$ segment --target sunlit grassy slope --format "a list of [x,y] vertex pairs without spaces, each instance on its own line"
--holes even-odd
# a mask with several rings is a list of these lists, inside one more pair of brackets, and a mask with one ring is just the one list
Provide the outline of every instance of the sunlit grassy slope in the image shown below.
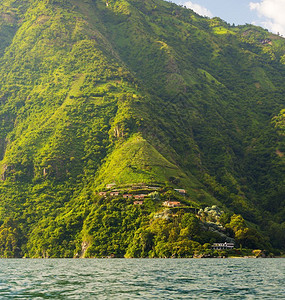
[[139,135],[134,135],[124,143],[117,146],[107,159],[103,166],[100,170],[97,178],[98,183],[102,184],[102,187],[111,182],[116,182],[117,184],[138,183],[165,183],[172,177],[180,178],[182,186],[189,185],[187,176],[175,165],[163,157],[155,148]]

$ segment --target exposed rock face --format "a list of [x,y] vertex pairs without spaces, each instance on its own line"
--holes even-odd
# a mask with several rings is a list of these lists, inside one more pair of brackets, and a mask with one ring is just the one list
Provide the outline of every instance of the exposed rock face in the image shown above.
[[81,247],[81,252],[79,256],[80,258],[84,258],[85,256],[85,254],[87,250],[90,245],[90,243],[85,241],[83,241],[81,245],[82,249]]

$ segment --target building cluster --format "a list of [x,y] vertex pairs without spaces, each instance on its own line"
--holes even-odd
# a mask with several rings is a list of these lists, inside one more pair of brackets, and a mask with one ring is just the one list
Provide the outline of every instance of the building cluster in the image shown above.
[[[99,196],[106,197],[108,193],[110,197],[116,197],[121,196],[125,199],[133,199],[134,201],[134,205],[141,205],[143,204],[143,200],[147,197],[149,197],[149,193],[159,190],[162,187],[154,186],[149,186],[142,184],[133,184],[122,186],[121,185],[119,190],[116,184],[117,183],[111,183],[106,185],[106,189],[110,190],[109,191],[105,191],[99,192]],[[149,192],[144,194],[129,193],[131,192],[125,193],[126,190],[133,190],[131,191],[139,190],[143,190],[147,192]]]
[[[125,199],[133,199],[134,201],[134,205],[142,205],[146,197],[150,197],[150,193],[160,190],[162,188],[159,186],[148,186],[144,184],[133,184],[117,187],[116,183],[111,183],[106,185],[106,187],[107,191],[103,191],[99,192],[99,195],[103,197],[107,197],[108,194],[111,197],[117,197],[121,196]],[[172,208],[181,206],[181,203],[178,201],[169,201],[171,200],[163,202],[163,206],[166,207],[172,207]],[[184,189],[174,189],[174,190],[182,195],[186,196],[186,190]],[[147,193],[142,193],[138,194],[137,195],[136,190],[141,191]],[[128,190],[128,193],[126,193],[126,190]]]
[[[144,205],[144,198],[151,197],[154,191],[162,191],[162,187],[156,186],[149,186],[142,184],[137,184],[123,185],[117,186],[116,183],[111,183],[106,185],[106,190],[99,192],[99,196],[106,197],[108,196],[113,197],[122,197],[125,199],[129,199],[133,200],[133,205]],[[230,250],[234,248],[234,243],[223,242],[225,243],[213,243],[211,247],[214,250]],[[211,207],[207,207],[203,210],[199,210],[198,216],[203,213],[204,214],[218,216],[222,213],[215,205]],[[163,202],[162,206],[166,208],[178,208],[184,205],[179,201],[174,201],[170,199]],[[155,215],[156,218],[163,218],[168,219],[169,217],[169,210],[165,210],[160,212]],[[186,196],[187,193],[185,189],[173,189],[181,195]]]

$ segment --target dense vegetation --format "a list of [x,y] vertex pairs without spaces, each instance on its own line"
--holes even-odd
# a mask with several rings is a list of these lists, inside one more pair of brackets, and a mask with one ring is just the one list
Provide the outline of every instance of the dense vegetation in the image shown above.
[[[37,257],[118,256],[191,256],[198,253],[209,254],[209,243],[223,241],[226,237],[209,229],[208,220],[188,208],[204,209],[216,205],[226,213],[217,222],[226,232],[226,236],[235,240],[238,247],[259,248],[272,251],[285,250],[285,164],[284,113],[285,39],[253,25],[233,26],[217,18],[210,19],[201,17],[190,10],[162,0],[60,0],[2,0],[0,4],[0,151],[0,257],[25,256]],[[162,200],[146,199],[143,207],[121,197],[99,197],[97,193],[113,182],[119,185],[142,183],[163,186],[159,197],[178,198],[171,191],[171,187],[187,189],[187,197],[181,200],[187,207],[168,212],[162,205]]]

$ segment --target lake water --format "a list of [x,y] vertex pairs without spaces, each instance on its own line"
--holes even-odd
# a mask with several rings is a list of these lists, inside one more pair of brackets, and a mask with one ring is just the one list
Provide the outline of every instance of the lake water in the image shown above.
[[1,259],[0,264],[0,299],[143,299],[285,299],[285,259],[127,259],[50,259],[46,260],[18,259]]

